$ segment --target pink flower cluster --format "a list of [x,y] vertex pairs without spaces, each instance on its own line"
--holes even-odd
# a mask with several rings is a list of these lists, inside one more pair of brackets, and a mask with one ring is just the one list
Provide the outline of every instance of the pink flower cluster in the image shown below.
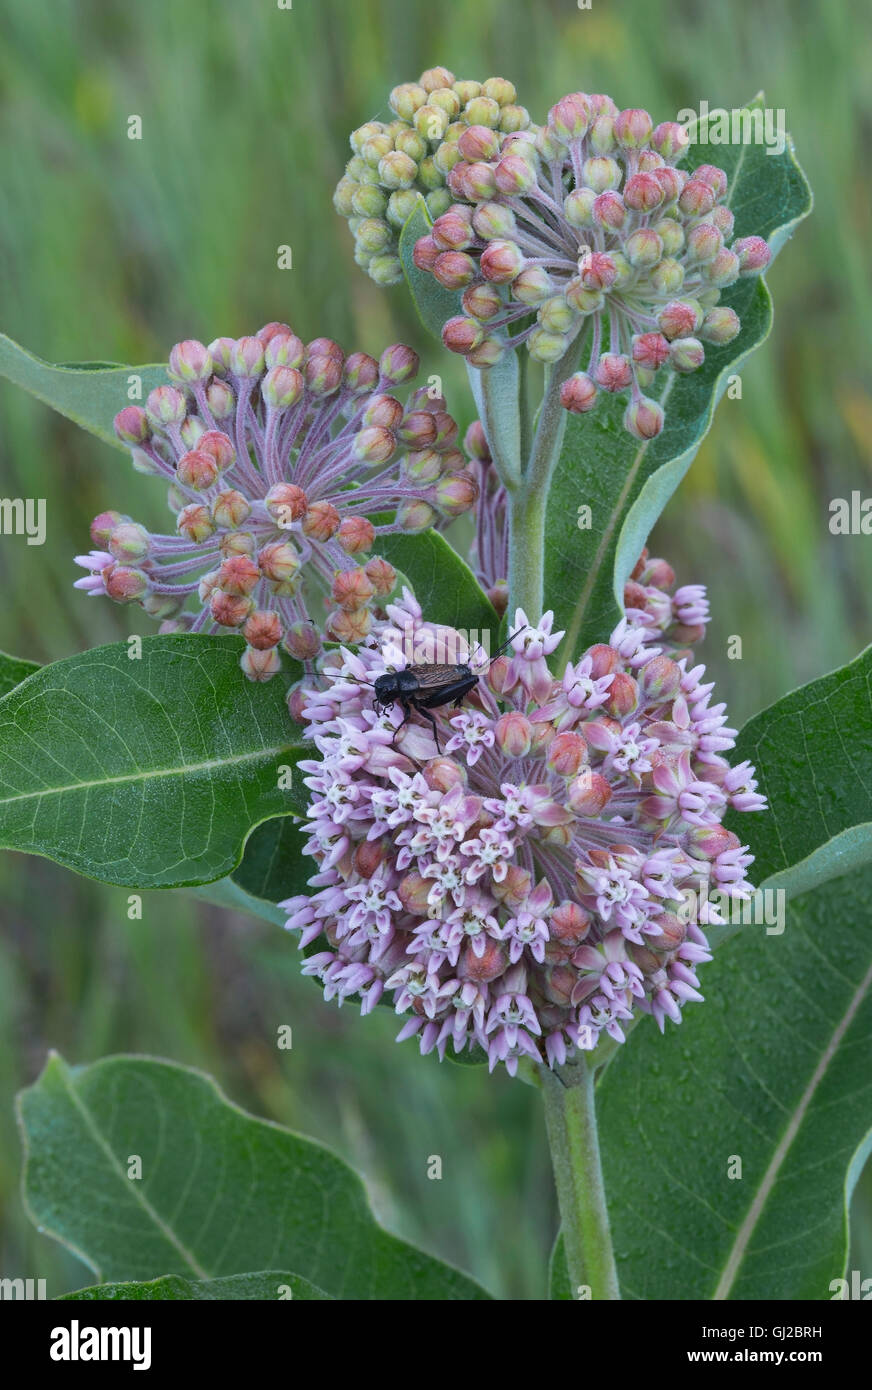
[[[249,338],[177,343],[168,357],[171,383],[154,388],[143,407],[127,406],[115,419],[116,434],[130,449],[135,467],[166,481],[177,534],[161,536],[114,510],[100,514],[91,525],[94,550],[75,559],[88,573],[75,587],[122,602],[136,602],[162,623],[161,631],[240,631],[248,643],[241,662],[249,679],[267,680],[280,669],[279,643],[300,661],[320,651],[320,635],[309,618],[327,598],[326,635],[337,641],[358,642],[369,632],[373,610],[395,587],[397,573],[373,551],[380,537],[399,531],[418,531],[472,508],[479,488],[457,443],[458,430],[441,397],[419,388],[403,403],[395,389],[418,375],[418,354],[401,344],[388,347],[378,360],[362,352],[346,355],[334,341],[320,337],[305,344],[286,324],[271,323]],[[200,611],[183,611],[191,598]]]
[[417,715],[398,732],[403,712],[374,708],[373,683],[381,673],[402,668],[430,644],[434,660],[445,660],[446,644],[465,659],[460,635],[428,623],[408,591],[356,653],[343,649],[322,658],[319,684],[298,689],[290,705],[304,720],[321,757],[301,763],[310,792],[306,850],[317,862],[310,895],[287,900],[288,924],[310,950],[303,971],[322,980],[326,998],[357,997],[365,1014],[386,994],[406,1020],[398,1039],[417,1036],[422,1052],[478,1047],[514,1074],[521,1057],[560,1065],[574,1049],[592,1050],[604,1033],[621,1043],[626,1025],[641,1011],[678,1022],[685,1002],[700,999],[696,969],[710,957],[703,926],[723,919],[718,904],[749,897],[747,848],[721,823],[725,811],[763,808],[749,763],[731,768],[725,756],[735,739],[701,666],[667,655],[670,642],[705,623],[704,591],[692,585],[662,603],[665,574],[644,556],[634,581],[640,606],[630,611],[606,643],[593,646],[556,679],[546,664],[562,637],[547,613],[537,625],[518,609],[509,651],[492,662],[460,711],[435,710],[441,748]]
[[490,367],[509,349],[524,343],[533,357],[548,364],[562,360],[583,332],[590,350],[587,366],[564,382],[560,400],[574,414],[593,410],[602,391],[628,397],[623,426],[638,439],[651,439],[662,430],[664,417],[661,403],[642,394],[664,365],[682,374],[696,371],[705,359],[705,343],[726,344],[741,331],[736,311],[718,303],[722,289],[765,268],[771,257],[766,241],[756,235],[735,240],[726,172],[704,163],[689,172],[677,167],[689,148],[689,132],[675,121],[655,126],[647,110],[618,108],[610,97],[577,92],[565,96],[549,110],[547,125],[506,131],[470,123],[437,152],[450,167],[446,181],[456,200],[415,244],[414,263],[448,289],[462,291],[462,312],[444,323],[443,342],[477,368]]

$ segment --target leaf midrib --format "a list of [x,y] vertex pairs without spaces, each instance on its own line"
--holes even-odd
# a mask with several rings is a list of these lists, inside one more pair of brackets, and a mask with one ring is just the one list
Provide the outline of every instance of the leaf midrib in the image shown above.
[[752,1237],[780,1171],[797,1136],[810,1106],[829,1066],[872,984],[872,964],[868,970],[838,1023],[804,1091],[792,1113],[779,1143],[756,1191],[745,1218],[738,1231],[712,1299],[717,1302],[727,1299],[737,1277]]
[[234,766],[243,763],[267,759],[296,750],[292,744],[283,744],[242,754],[196,763],[182,763],[171,768],[148,771],[140,769],[132,773],[84,781],[73,782],[56,787],[50,787],[6,797],[0,797],[0,808],[17,802],[57,795],[73,794],[94,788],[155,780],[175,776],[180,776]]

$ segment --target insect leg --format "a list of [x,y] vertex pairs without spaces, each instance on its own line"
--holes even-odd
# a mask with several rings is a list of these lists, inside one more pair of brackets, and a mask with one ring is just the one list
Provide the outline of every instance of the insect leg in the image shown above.
[[438,729],[434,718],[428,709],[424,707],[415,700],[412,702],[417,711],[431,724],[438,752],[441,753],[441,747],[439,739]]

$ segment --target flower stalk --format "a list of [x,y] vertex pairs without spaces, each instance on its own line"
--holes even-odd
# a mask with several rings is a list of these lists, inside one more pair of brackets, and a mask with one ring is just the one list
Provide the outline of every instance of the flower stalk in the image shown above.
[[565,1258],[572,1297],[578,1297],[579,1286],[588,1286],[591,1300],[620,1300],[620,1293],[611,1237],[600,1155],[595,1105],[594,1069],[589,1060],[582,1058],[553,1071],[540,1067],[546,1123],[561,1219]]

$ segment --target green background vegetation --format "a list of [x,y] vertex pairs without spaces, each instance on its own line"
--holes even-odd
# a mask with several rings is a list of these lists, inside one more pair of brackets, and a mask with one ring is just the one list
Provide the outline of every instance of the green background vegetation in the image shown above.
[[[872,229],[866,155],[872,130],[872,23],[851,0],[707,0],[594,0],[591,12],[568,0],[298,0],[285,12],[273,0],[125,3],[117,0],[2,0],[0,66],[0,328],[48,360],[160,361],[178,338],[253,333],[265,320],[286,319],[305,338],[326,334],[368,352],[403,338],[422,351],[425,373],[443,373],[451,408],[465,426],[472,410],[461,365],[424,337],[403,290],[380,291],[353,265],[351,236],[330,205],[352,127],[385,114],[388,89],[439,62],[465,77],[509,76],[535,116],[568,90],[605,91],[664,120],[683,107],[741,105],[761,87],[785,115],[817,197],[816,211],[774,266],[775,332],[745,370],[742,400],[722,402],[712,433],[653,539],[684,580],[707,582],[715,615],[702,653],[738,723],[790,688],[852,658],[872,632],[872,541],[828,533],[829,500],[872,491],[872,394],[867,367]],[[533,1093],[502,1076],[420,1060],[413,1044],[394,1048],[395,1020],[385,1011],[362,1023],[353,1007],[322,1006],[317,988],[299,977],[295,948],[279,929],[216,911],[180,894],[145,895],[142,921],[127,920],[127,892],[81,880],[43,861],[5,855],[0,872],[0,1274],[47,1277],[50,1296],[89,1281],[80,1263],[29,1228],[18,1200],[19,1149],[12,1119],[12,1093],[35,1076],[50,1045],[81,1063],[115,1051],[143,1051],[204,1067],[243,1105],[335,1145],[366,1177],[377,1213],[389,1227],[463,1266],[504,1297],[539,1297],[555,1219],[544,1133]],[[151,627],[143,615],[74,592],[72,555],[88,547],[88,521],[111,505],[156,524],[165,517],[160,489],[133,473],[124,457],[0,382],[0,494],[48,499],[48,544],[0,537],[0,648],[44,662]],[[868,1175],[855,1200],[855,1265],[872,1274],[872,1190]],[[276,1050],[277,1028],[293,1025],[293,1051]],[[277,270],[276,249],[291,244],[294,269]],[[426,1179],[430,1154],[442,1155],[443,1181]],[[143,140],[127,140],[129,115],[142,116]],[[727,660],[727,639],[742,637],[743,660]]]

